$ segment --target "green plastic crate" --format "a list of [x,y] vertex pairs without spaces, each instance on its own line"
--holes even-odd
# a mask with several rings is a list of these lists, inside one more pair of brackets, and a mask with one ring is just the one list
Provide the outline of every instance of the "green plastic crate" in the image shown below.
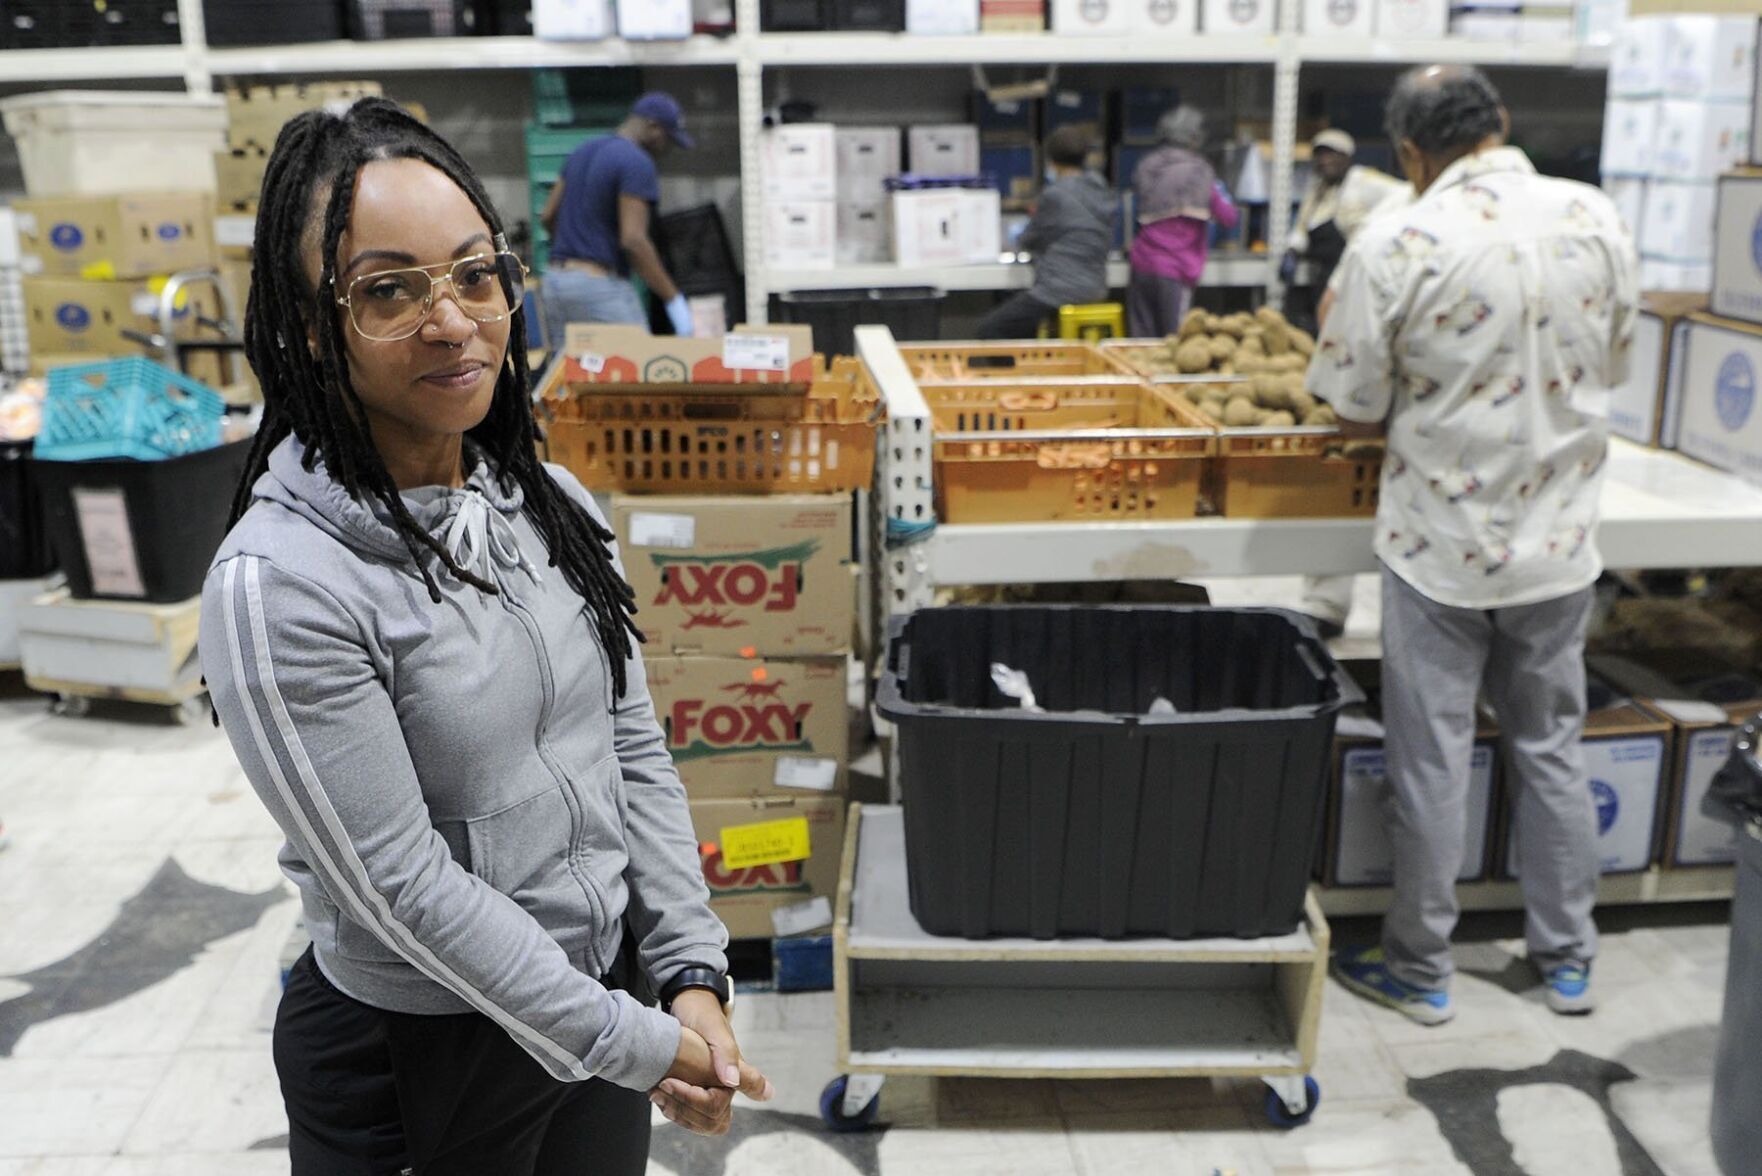
[[539,69],[532,72],[532,98],[536,121],[544,126],[563,127],[604,122],[620,123],[641,91],[641,72],[633,67],[601,67],[585,69]]

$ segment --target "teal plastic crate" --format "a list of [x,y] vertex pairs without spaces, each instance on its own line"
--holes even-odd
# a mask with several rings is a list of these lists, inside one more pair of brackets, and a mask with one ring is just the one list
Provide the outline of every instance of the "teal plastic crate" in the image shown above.
[[602,123],[619,124],[641,92],[641,72],[633,67],[599,68],[571,70],[551,68],[532,71],[532,102],[537,122],[546,126],[563,127]]
[[35,455],[38,460],[69,461],[122,458],[151,461],[186,455],[220,445],[226,402],[206,385],[140,356],[52,368]]

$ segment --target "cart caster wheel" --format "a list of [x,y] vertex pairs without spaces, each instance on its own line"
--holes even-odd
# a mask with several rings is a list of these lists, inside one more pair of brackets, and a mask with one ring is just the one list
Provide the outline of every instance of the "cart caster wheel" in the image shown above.
[[51,712],[57,716],[76,718],[88,715],[91,709],[91,700],[85,696],[73,695],[63,695],[58,697],[56,701],[51,704]]
[[208,697],[204,694],[185,700],[171,709],[171,717],[176,724],[182,726],[196,726],[209,716]]
[[820,1100],[820,1112],[825,1123],[834,1132],[847,1133],[858,1132],[868,1129],[875,1122],[879,1105],[879,1096],[872,1098],[856,1115],[847,1115],[843,1109],[843,1101],[849,1077],[842,1075],[835,1078],[824,1088]]
[[1277,1090],[1269,1087],[1266,1093],[1265,1113],[1272,1126],[1287,1129],[1301,1126],[1310,1121],[1320,1101],[1319,1085],[1313,1077],[1305,1076],[1304,1087],[1307,1100],[1305,1108],[1299,1113],[1293,1113]]

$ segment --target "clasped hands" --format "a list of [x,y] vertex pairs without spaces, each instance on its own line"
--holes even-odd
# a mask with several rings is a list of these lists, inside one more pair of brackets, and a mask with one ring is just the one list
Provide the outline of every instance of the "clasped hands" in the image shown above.
[[672,1012],[682,1025],[681,1038],[674,1064],[660,1083],[649,1093],[650,1100],[670,1122],[701,1135],[720,1136],[731,1128],[734,1094],[738,1091],[757,1101],[770,1101],[775,1091],[767,1078],[743,1058],[717,995],[706,990],[688,989],[673,1001]]

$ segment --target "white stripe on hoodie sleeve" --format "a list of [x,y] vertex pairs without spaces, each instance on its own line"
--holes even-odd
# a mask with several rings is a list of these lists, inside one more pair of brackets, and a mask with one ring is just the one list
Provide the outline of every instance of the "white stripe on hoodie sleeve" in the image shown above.
[[648,1090],[670,1069],[680,1035],[677,1021],[579,973],[552,937],[515,902],[457,864],[430,819],[391,699],[377,675],[356,622],[342,605],[318,586],[268,561],[245,554],[211,570],[203,602],[202,661],[218,713],[253,787],[343,914],[368,930],[413,966],[492,1019],[560,1081],[600,1077],[631,1089]]

